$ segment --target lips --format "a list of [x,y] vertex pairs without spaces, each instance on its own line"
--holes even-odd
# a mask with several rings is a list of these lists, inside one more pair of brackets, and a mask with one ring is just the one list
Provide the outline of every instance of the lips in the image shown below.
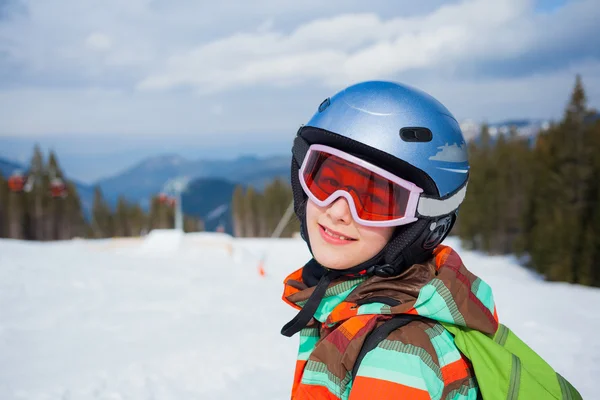
[[354,241],[358,240],[354,238],[340,232],[338,232],[327,227],[323,225],[319,224],[319,225],[322,229],[326,235],[328,235],[333,238],[341,240],[350,241]]

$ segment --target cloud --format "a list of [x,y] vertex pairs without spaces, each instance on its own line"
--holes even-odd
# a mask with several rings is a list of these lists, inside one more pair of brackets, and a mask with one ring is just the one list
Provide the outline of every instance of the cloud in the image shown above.
[[[331,86],[340,86],[352,82],[367,79],[396,77],[411,70],[434,71],[460,76],[467,71],[471,76],[501,74],[515,75],[527,73],[528,65],[534,64],[546,70],[554,70],[586,57],[600,57],[600,49],[588,38],[600,35],[600,28],[596,22],[600,16],[600,11],[593,0],[578,1],[562,8],[554,14],[535,15],[533,2],[520,0],[468,0],[442,7],[426,15],[385,19],[373,13],[344,15],[307,22],[288,34],[277,31],[237,33],[170,56],[164,64],[139,82],[138,88],[158,90],[190,85],[205,94],[257,85],[283,87],[311,82]],[[556,57],[555,54],[568,54],[568,57]]]
[[430,0],[426,2],[375,0],[348,0],[343,3],[312,0],[298,2],[273,0],[201,2],[193,0],[105,0],[100,7],[76,0],[0,0],[0,16],[5,9],[2,4],[18,5],[27,12],[10,12],[10,18],[0,19],[0,135],[66,134],[91,135],[110,132],[134,135],[198,135],[224,141],[227,133],[255,132],[258,140],[279,139],[307,120],[322,100],[348,84],[359,80],[383,78],[407,82],[436,96],[458,117],[494,120],[515,117],[560,117],[573,83],[575,73],[581,72],[592,105],[598,107],[600,100],[600,48],[594,38],[600,36],[598,0],[575,0],[550,12],[538,13],[533,0]]
[[268,32],[269,31],[273,28],[274,24],[274,23],[273,19],[269,19],[265,21],[257,28],[257,32],[262,33]]
[[91,34],[87,37],[86,41],[86,45],[93,50],[97,50],[101,51],[108,50],[112,47],[112,42],[109,36],[101,33],[96,32],[96,33]]
[[224,111],[224,109],[223,105],[219,104],[215,104],[210,107],[210,112],[215,115],[223,115]]
[[[216,2],[186,0],[106,0],[96,6],[77,0],[0,0],[0,73],[10,66],[10,74],[0,74],[0,86],[28,86],[32,85],[59,86],[66,84],[70,86],[118,85],[132,88],[170,58],[204,44],[243,32],[266,32],[274,30],[277,22],[284,31],[315,18],[316,5],[320,16],[338,16],[343,8],[345,13],[362,12],[367,9],[380,10],[390,14],[403,12],[410,15],[436,8],[443,0],[430,0],[427,5],[416,5],[410,0],[398,0],[392,8],[386,0],[373,0],[368,4],[360,0],[346,0],[343,5],[312,0],[302,1],[258,0],[250,2],[235,0],[223,0]],[[100,52],[86,44],[86,39],[97,33],[110,37],[111,48]]]
[[[232,141],[230,134],[251,134],[252,142],[259,143],[292,140],[299,125],[307,122],[323,99],[334,94],[337,89],[308,84],[290,89],[265,87],[200,96],[189,90],[150,91],[144,92],[119,89],[94,89],[18,88],[0,90],[0,135],[42,135],[69,134],[76,137],[114,133],[139,137],[189,135],[206,138],[210,143]],[[590,105],[600,109],[600,62],[579,62],[566,69],[527,77],[494,77],[483,80],[449,80],[444,76],[416,76],[409,79],[410,83],[428,92],[441,101],[460,120],[467,118],[492,122],[512,118],[560,118],[573,87],[575,73],[581,73]],[[211,106],[222,105],[223,115],[212,114]]]

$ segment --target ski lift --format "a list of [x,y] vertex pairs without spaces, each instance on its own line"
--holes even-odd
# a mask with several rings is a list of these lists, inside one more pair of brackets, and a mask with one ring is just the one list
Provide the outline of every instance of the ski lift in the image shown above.
[[67,195],[67,189],[66,185],[62,179],[57,177],[53,178],[50,182],[50,193],[53,198],[65,198]]
[[168,200],[168,196],[164,193],[160,193],[158,196],[158,200],[161,205],[167,204]]
[[10,190],[15,193],[19,193],[23,191],[27,182],[27,177],[23,175],[20,171],[16,171],[9,177],[8,182],[9,190]]

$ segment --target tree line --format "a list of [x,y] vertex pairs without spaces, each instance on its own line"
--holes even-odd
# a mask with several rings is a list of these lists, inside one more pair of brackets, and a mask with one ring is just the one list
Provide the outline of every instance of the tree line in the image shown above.
[[[153,229],[175,229],[175,199],[162,194],[155,195],[151,198],[149,210],[145,213],[140,204],[128,202],[123,196],[119,197],[114,211],[113,212],[104,198],[100,188],[95,187],[94,199],[90,229],[92,238],[125,237],[143,236]],[[185,232],[196,232],[204,230],[204,226],[202,220],[193,216],[183,215],[183,228]]]
[[65,180],[55,153],[51,152],[46,163],[40,150],[36,145],[27,175],[15,174],[9,177],[4,177],[0,172],[0,237],[31,240],[60,240],[87,235],[87,225],[83,215],[81,202],[74,184]]
[[[276,179],[271,184],[267,185],[262,193],[251,187],[245,188],[241,185],[236,186],[233,194],[232,203],[232,215],[234,235],[237,237],[270,237],[275,230],[282,217],[283,217],[293,198],[291,186],[280,179]],[[285,225],[280,237],[290,237],[295,233],[300,231],[300,225],[298,220],[295,215],[292,215]]]
[[453,233],[459,236],[466,247],[494,254],[521,254],[531,267],[551,280],[600,286],[600,119],[597,112],[587,107],[587,101],[581,78],[577,76],[574,88],[561,120],[539,134],[532,145],[529,138],[520,137],[514,128],[507,134],[492,138],[486,125],[482,126],[480,137],[469,144],[469,155],[471,167],[469,184],[465,201],[461,207],[459,218]]
[[[96,187],[90,216],[86,218],[81,200],[75,184],[66,179],[59,165],[57,155],[51,150],[46,163],[40,148],[36,145],[27,172],[15,173],[5,178],[0,172],[0,238],[47,241],[54,240],[65,240],[77,237],[86,238],[100,238],[140,236],[153,229],[168,229],[174,227],[174,200],[161,194],[151,197],[149,212],[145,212],[140,205],[131,203],[121,196],[113,210],[104,198],[100,188]],[[202,220],[189,216],[184,216],[184,231],[191,232],[203,230]]]

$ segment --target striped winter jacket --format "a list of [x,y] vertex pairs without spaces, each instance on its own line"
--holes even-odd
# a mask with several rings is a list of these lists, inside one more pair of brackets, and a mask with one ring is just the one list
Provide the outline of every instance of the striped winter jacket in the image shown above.
[[[439,246],[429,262],[412,266],[398,277],[384,278],[375,276],[334,280],[329,286],[312,320],[300,333],[300,344],[291,398],[295,400],[326,400],[477,399],[479,391],[469,361],[458,351],[451,334],[435,321],[413,321],[393,332],[375,348],[366,354],[359,366],[356,379],[352,381],[352,369],[367,335],[374,329],[395,314],[417,314],[433,320],[465,326],[491,335],[497,330],[498,320],[490,287],[466,269],[458,255],[449,247]],[[283,299],[299,310],[315,289],[303,283],[301,268],[286,278]]]

